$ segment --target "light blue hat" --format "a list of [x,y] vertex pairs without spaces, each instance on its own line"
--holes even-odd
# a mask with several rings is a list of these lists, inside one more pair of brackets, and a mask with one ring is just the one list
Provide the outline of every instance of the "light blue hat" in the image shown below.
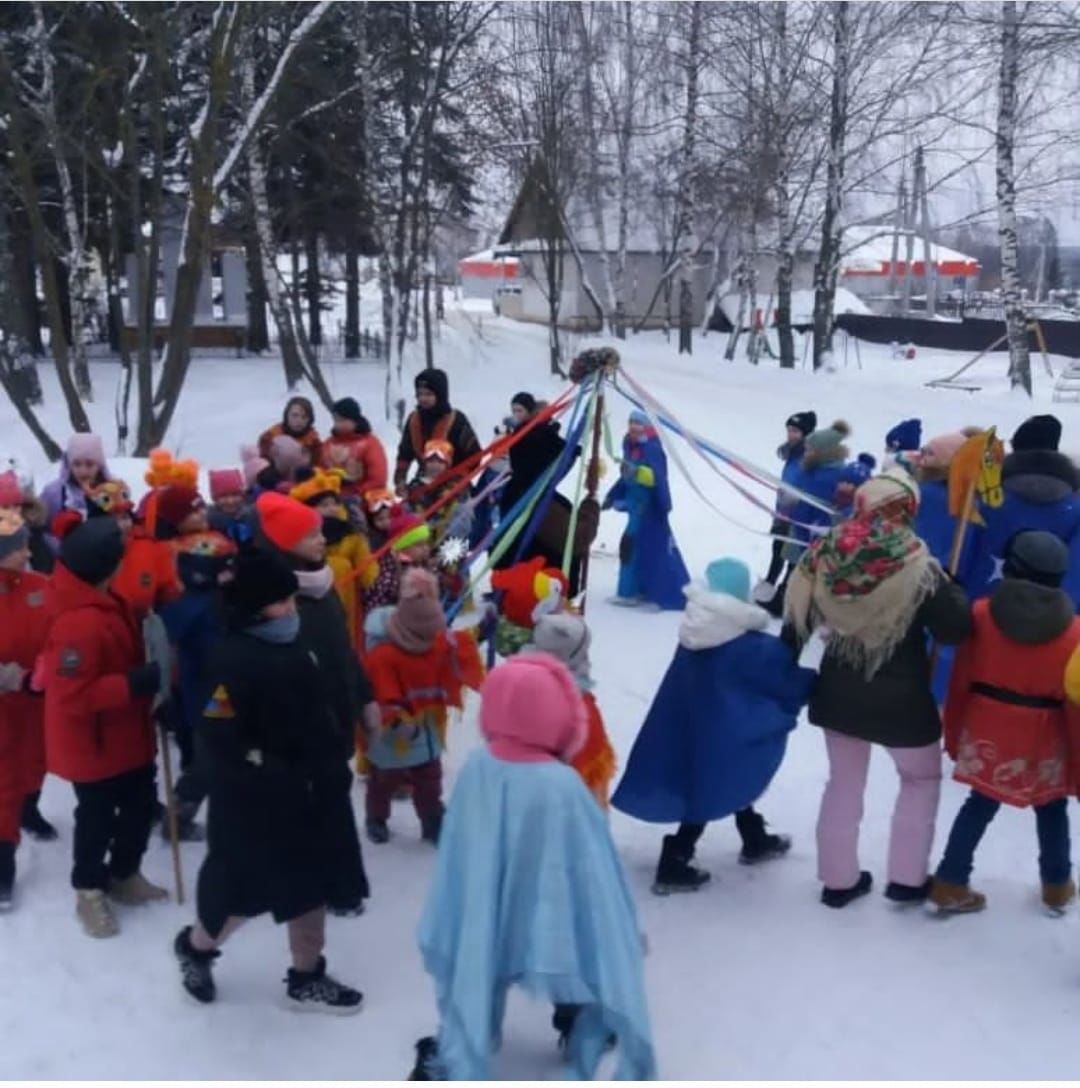
[[629,418],[629,422],[638,424],[646,427],[650,426],[650,419],[646,412],[640,409],[635,409],[630,412]]
[[751,579],[749,567],[740,560],[732,558],[723,558],[711,562],[706,569],[706,579],[710,591],[728,595],[747,603],[750,599]]

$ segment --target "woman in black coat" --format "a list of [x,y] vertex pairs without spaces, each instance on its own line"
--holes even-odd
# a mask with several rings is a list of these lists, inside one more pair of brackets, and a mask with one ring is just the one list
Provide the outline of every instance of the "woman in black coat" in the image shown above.
[[287,1000],[293,1008],[341,1013],[359,1011],[361,994],[327,976],[323,954],[326,906],[334,881],[337,858],[326,832],[319,786],[340,762],[340,745],[332,709],[320,680],[319,665],[301,639],[295,596],[299,584],[286,563],[272,553],[249,553],[239,559],[233,583],[225,590],[231,625],[209,668],[211,696],[199,728],[209,793],[208,852],[198,875],[196,924],[179,932],[174,945],[186,991],[206,1004],[217,996],[210,967],[223,941],[246,919],[266,912],[287,925],[293,964],[287,975]]

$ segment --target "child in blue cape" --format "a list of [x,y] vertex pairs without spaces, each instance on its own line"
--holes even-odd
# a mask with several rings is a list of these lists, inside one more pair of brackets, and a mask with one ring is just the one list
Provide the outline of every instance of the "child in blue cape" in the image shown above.
[[748,566],[733,558],[710,563],[706,584],[694,583],[686,588],[687,606],[680,628],[679,645],[630,754],[625,775],[611,800],[612,806],[642,821],[680,824],[677,833],[665,836],[653,890],[658,894],[696,890],[709,880],[709,874],[689,864],[707,823],[734,814],[743,845],[739,861],[748,865],[785,854],[791,845],[788,837],[766,833],[764,819],[751,807],[768,786],[783,759],[788,733],[793,729],[816,674],[797,665],[792,647],[764,631],[770,619],[763,609],[749,603],[750,577]]
[[458,777],[443,826],[435,874],[420,926],[419,941],[426,969],[435,982],[440,1021],[440,1036],[419,1041],[417,1066],[410,1079],[487,1080],[491,1056],[498,1049],[507,993],[513,984],[556,1007],[556,1024],[566,1031],[566,1054],[572,1077],[591,1079],[605,1049],[613,1042],[617,1049],[616,1079],[652,1079],[656,1072],[642,973],[642,946],[634,906],[602,811],[568,762],[586,741],[586,709],[570,670],[551,655],[539,652],[517,656],[493,670],[483,685],[480,723],[487,748],[473,752]]
[[630,415],[627,435],[624,439],[621,477],[609,492],[603,507],[628,514],[628,523],[620,544],[620,565],[617,595],[613,603],[629,607],[650,605],[661,610],[679,610],[682,606],[682,589],[690,579],[668,522],[672,508],[666,458],[659,438],[644,411],[634,410]]

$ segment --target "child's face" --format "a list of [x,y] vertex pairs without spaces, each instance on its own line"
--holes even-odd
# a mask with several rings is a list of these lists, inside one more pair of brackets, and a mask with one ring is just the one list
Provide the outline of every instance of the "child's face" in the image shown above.
[[209,531],[209,524],[207,512],[205,508],[201,508],[191,512],[185,517],[178,527],[178,532],[182,535],[194,533]]
[[80,487],[85,489],[94,486],[99,474],[100,469],[95,461],[86,459],[74,459],[70,464],[71,476]]
[[312,563],[321,563],[326,560],[327,546],[320,527],[313,530],[303,538],[295,548],[293,553],[299,558]]
[[328,495],[321,499],[315,505],[315,510],[323,517],[340,517],[342,512],[339,500],[334,495]]
[[511,409],[511,413],[516,425],[520,426],[529,419],[529,414],[526,408],[519,404],[514,404]]
[[803,440],[803,434],[798,428],[791,426],[787,426],[787,439],[789,444],[793,446],[800,444]]
[[437,403],[437,397],[434,391],[426,388],[422,388],[417,393],[416,401],[419,408],[423,410],[430,410],[436,407]]
[[640,441],[643,437],[645,433],[645,428],[641,423],[635,422],[631,422],[628,426],[628,432],[631,438],[635,441]]
[[288,429],[295,433],[300,433],[306,430],[311,422],[306,411],[302,405],[295,404],[288,408],[286,417]]
[[431,555],[431,548],[429,542],[422,542],[405,549],[397,553],[401,566],[406,569],[411,566],[416,567],[424,567],[429,563]]
[[335,433],[342,436],[346,436],[354,434],[356,430],[356,425],[353,420],[339,416],[334,416],[334,429]]
[[373,525],[379,532],[385,533],[390,531],[391,520],[391,512],[389,508],[383,508],[370,517]]
[[442,460],[436,457],[432,457],[424,460],[423,475],[426,481],[433,481],[443,474],[446,467]]
[[217,504],[218,508],[226,517],[233,518],[237,517],[242,511],[244,503],[244,496],[240,493],[222,496],[218,499]]

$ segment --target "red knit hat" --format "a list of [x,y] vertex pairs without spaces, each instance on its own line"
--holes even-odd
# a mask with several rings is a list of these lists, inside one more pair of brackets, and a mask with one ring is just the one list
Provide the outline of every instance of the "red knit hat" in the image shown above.
[[234,469],[209,470],[209,480],[211,499],[216,502],[225,497],[233,495],[242,494],[245,490],[244,476],[240,470]]
[[156,511],[157,522],[176,530],[188,516],[202,509],[206,504],[195,488],[183,485],[175,485],[164,488],[158,493]]
[[288,496],[275,492],[263,492],[256,501],[256,509],[263,534],[269,542],[281,551],[287,553],[293,551],[304,538],[322,525],[322,517],[316,510]]

